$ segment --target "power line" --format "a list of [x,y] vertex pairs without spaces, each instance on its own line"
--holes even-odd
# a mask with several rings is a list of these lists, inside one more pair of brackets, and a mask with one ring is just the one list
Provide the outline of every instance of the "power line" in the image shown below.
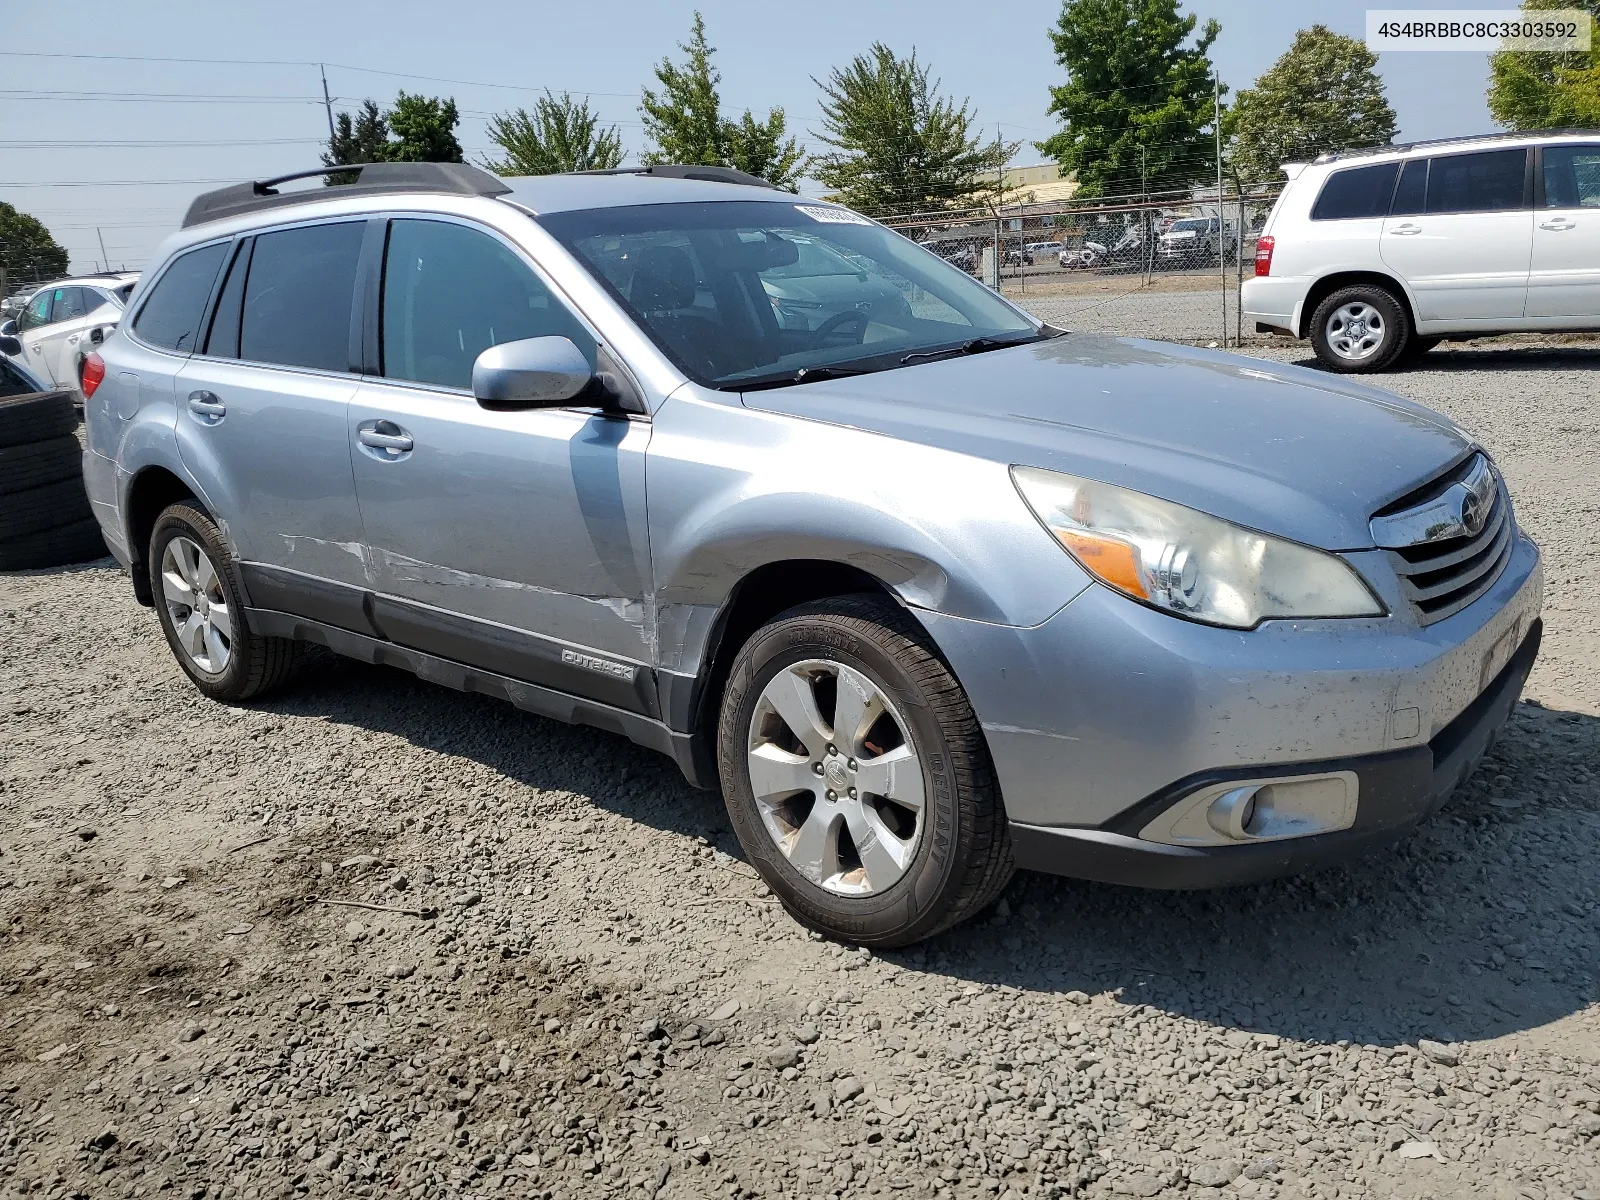
[[0,149],[157,148],[220,148],[238,146],[244,147],[278,145],[324,145],[323,140],[314,138],[266,138],[260,139],[175,140],[144,139],[112,141],[8,140],[0,140]]
[[0,182],[0,188],[80,187],[146,186],[227,184],[241,182],[236,178],[217,178],[211,179],[120,180],[96,181],[54,181]]

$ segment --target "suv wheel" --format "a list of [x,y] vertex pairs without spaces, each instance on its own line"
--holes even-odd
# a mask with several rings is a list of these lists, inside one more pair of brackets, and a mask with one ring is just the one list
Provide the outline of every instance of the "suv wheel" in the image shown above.
[[877,596],[855,596],[791,608],[758,631],[740,651],[731,669],[719,722],[719,768],[731,825],[754,866],[797,921],[830,937],[874,947],[905,946],[954,925],[992,902],[1013,871],[1006,820],[984,740],[966,695],[918,626],[895,605]]
[[1311,339],[1318,358],[1331,370],[1342,373],[1363,373],[1385,370],[1402,354],[1411,338],[1410,323],[1403,305],[1384,287],[1363,284],[1344,288],[1329,295],[1317,306],[1311,321]]
[[147,557],[152,593],[163,631],[176,659],[201,692],[216,701],[235,702],[249,699],[282,684],[295,670],[303,648],[292,640],[259,636],[249,629],[236,563],[216,526],[204,513],[189,503],[169,505],[156,521]]

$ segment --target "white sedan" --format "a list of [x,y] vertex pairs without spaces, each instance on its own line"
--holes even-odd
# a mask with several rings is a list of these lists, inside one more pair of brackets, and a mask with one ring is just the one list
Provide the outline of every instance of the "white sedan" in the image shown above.
[[82,362],[117,324],[139,276],[135,273],[67,279],[53,283],[33,294],[15,321],[0,325],[0,332],[15,333],[22,345],[22,359],[36,376],[58,388],[79,390]]

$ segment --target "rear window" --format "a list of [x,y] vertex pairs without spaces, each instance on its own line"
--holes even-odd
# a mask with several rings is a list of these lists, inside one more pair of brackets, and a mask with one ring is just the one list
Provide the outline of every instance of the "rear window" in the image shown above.
[[1515,210],[1523,207],[1527,154],[1526,148],[1432,158],[1428,177],[1426,209],[1428,213],[1481,212]]
[[159,278],[135,319],[134,328],[139,337],[147,343],[165,349],[184,352],[194,351],[201,318],[217,274],[228,248],[227,242],[202,247],[179,256]]
[[1398,163],[1389,162],[1333,172],[1326,180],[1311,212],[1312,220],[1335,220],[1380,217],[1387,214],[1398,170]]
[[288,229],[257,235],[248,269],[240,329],[240,356],[244,361],[337,371],[350,371],[350,329],[358,260],[364,233],[363,220]]

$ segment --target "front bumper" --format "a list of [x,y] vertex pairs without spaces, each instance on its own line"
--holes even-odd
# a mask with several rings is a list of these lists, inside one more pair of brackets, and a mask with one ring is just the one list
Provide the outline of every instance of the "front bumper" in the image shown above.
[[[1191,887],[1265,877],[1322,857],[1351,853],[1408,829],[1434,809],[1511,709],[1537,649],[1543,575],[1537,547],[1520,533],[1510,561],[1491,589],[1457,615],[1420,627],[1380,585],[1393,615],[1369,619],[1267,622],[1253,631],[1224,630],[1179,620],[1093,585],[1046,622],[1024,630],[919,613],[968,692],[988,741],[1021,864],[1090,878]],[[1136,836],[1162,810],[1207,781],[1323,773],[1331,762],[1359,779],[1355,824],[1341,832],[1212,848],[1168,846]]]
[[1230,773],[1235,779],[1254,775],[1352,771],[1359,779],[1360,804],[1355,825],[1339,832],[1295,839],[1218,847],[1174,846],[1144,840],[1135,835],[1142,814],[1154,812],[1198,788],[1229,778],[1229,772],[1211,773],[1183,781],[1128,813],[1110,829],[1061,829],[1012,823],[1010,827],[1014,859],[1019,867],[1108,883],[1167,889],[1191,889],[1244,884],[1285,875],[1319,864],[1355,856],[1399,839],[1435,812],[1478,762],[1514,707],[1538,652],[1542,626],[1537,620],[1511,661],[1479,698],[1426,745],[1409,750],[1318,764],[1303,764]]

